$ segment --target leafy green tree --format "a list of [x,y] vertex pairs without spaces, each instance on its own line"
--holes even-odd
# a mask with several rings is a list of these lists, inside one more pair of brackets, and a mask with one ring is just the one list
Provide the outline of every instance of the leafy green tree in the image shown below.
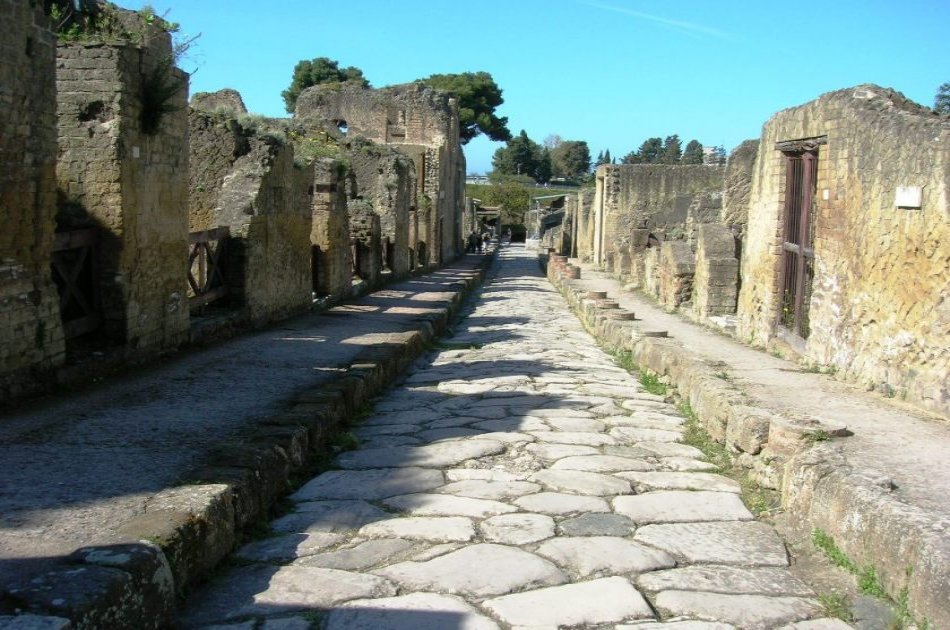
[[524,224],[524,215],[529,206],[531,194],[526,178],[493,173],[490,177],[493,185],[486,187],[481,200],[486,206],[499,206],[503,209],[506,219],[505,223]]
[[681,160],[681,164],[703,164],[703,145],[693,138],[685,147]]
[[590,171],[591,161],[589,147],[585,141],[561,141],[558,145],[550,149],[550,154],[554,176],[570,179],[580,178]]
[[933,111],[943,114],[950,114],[950,82],[946,82],[940,85],[935,96]]
[[726,151],[722,145],[714,146],[710,163],[717,165],[725,165],[727,160],[727,155]]
[[420,81],[426,85],[452,93],[458,100],[461,143],[465,144],[482,132],[494,141],[510,141],[512,136],[507,126],[508,118],[495,115],[496,108],[503,104],[502,92],[489,72],[468,72],[456,74],[434,74]]
[[675,164],[679,163],[682,154],[681,143],[679,136],[675,134],[667,136],[664,142],[659,162],[665,164]]
[[631,151],[622,158],[621,163],[624,164],[637,164],[641,163],[640,153],[635,150]]
[[501,175],[517,176],[524,175],[528,176],[540,183],[544,183],[550,180],[552,171],[552,162],[548,150],[530,139],[523,129],[519,135],[510,140],[505,146],[496,150],[492,162],[494,171]]
[[347,81],[359,82],[363,87],[369,87],[369,82],[363,75],[362,70],[352,66],[344,68],[339,68],[339,62],[325,57],[320,57],[310,60],[302,60],[295,66],[290,86],[282,94],[287,112],[293,113],[297,99],[302,91],[311,86],[328,83],[339,83]]

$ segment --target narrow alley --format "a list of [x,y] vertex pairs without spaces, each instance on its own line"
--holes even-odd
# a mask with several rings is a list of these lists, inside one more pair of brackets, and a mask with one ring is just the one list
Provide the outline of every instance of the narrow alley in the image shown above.
[[183,627],[377,629],[666,627],[681,629],[770,628],[832,629],[850,627],[840,620],[822,619],[822,608],[812,590],[790,572],[786,546],[770,525],[756,520],[741,501],[737,482],[718,474],[697,449],[682,442],[686,418],[660,396],[650,394],[595,343],[541,273],[535,254],[515,245],[501,250],[491,278],[467,305],[453,335],[417,363],[400,384],[386,393],[353,431],[361,448],[340,453],[329,470],[304,483],[292,496],[287,514],[272,522],[267,535],[238,549],[225,569],[184,603],[177,622]]

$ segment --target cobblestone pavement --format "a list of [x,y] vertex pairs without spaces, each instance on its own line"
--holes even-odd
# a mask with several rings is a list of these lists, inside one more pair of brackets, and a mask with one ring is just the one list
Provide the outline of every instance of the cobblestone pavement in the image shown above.
[[271,524],[276,535],[243,546],[231,567],[188,601],[179,620],[184,627],[373,629],[604,628],[674,628],[678,630],[740,628],[847,629],[845,623],[825,618],[813,591],[789,571],[785,545],[769,525],[756,521],[740,500],[738,484],[714,472],[698,450],[681,442],[684,418],[662,398],[644,392],[636,380],[600,350],[542,276],[534,256],[518,246],[502,250],[495,275],[469,307],[454,336],[375,406],[373,414],[355,430],[362,448],[338,455],[335,468],[308,481],[291,497],[293,509]]

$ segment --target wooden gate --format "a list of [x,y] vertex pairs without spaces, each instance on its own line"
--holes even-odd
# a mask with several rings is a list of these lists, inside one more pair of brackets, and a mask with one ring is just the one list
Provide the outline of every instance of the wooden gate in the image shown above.
[[221,227],[213,229],[189,234],[188,274],[189,294],[189,306],[195,308],[206,305],[227,295],[228,289],[224,272],[224,253],[229,233],[229,227]]
[[814,233],[813,208],[815,201],[817,173],[817,150],[786,152],[786,168],[785,218],[782,267],[781,308],[779,315],[779,324],[804,339],[808,337],[810,329],[808,312],[814,272],[814,256],[813,243]]
[[58,289],[60,311],[66,338],[74,338],[93,331],[100,326],[102,319],[100,311],[96,259],[96,251],[99,241],[99,233],[96,227],[55,233],[51,268],[52,278]]

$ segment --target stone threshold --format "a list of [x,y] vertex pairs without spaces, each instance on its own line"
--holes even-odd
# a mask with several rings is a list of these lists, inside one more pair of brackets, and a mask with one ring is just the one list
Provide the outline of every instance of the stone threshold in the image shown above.
[[888,595],[896,602],[906,601],[911,612],[934,627],[950,627],[950,522],[891,495],[887,480],[854,469],[826,438],[847,435],[845,428],[787,418],[771,410],[747,404],[737,386],[718,377],[715,370],[661,330],[645,329],[640,321],[619,319],[601,305],[602,295],[590,295],[580,277],[580,268],[569,264],[565,256],[541,254],[539,258],[550,282],[558,289],[588,331],[610,350],[630,352],[637,365],[660,376],[678,391],[709,435],[739,454],[739,463],[750,469],[751,477],[762,486],[780,491],[783,508],[800,533],[808,534],[815,529],[840,532],[842,522],[848,522],[849,539],[837,541],[847,554],[861,566],[873,566]]
[[451,301],[436,311],[420,317],[415,329],[387,335],[387,340],[366,346],[334,379],[299,394],[287,411],[262,419],[240,444],[224,445],[186,476],[187,483],[158,492],[149,502],[149,510],[124,524],[114,543],[80,548],[64,559],[63,567],[35,576],[23,576],[22,586],[0,593],[0,630],[31,628],[58,630],[77,628],[170,628],[178,601],[191,585],[213,577],[216,567],[235,549],[242,536],[267,517],[279,500],[294,489],[295,478],[305,477],[336,432],[391,384],[445,331],[463,301],[484,281],[497,252],[490,249],[466,277],[453,283]]

